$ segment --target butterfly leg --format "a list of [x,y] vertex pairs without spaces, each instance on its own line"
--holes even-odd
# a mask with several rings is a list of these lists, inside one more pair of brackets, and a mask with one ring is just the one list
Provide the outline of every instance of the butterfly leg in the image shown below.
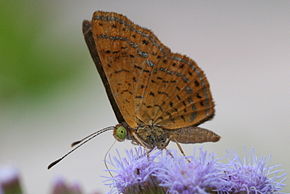
[[167,153],[168,154],[173,158],[174,158],[173,154],[166,148],[165,149]]
[[149,155],[154,148],[150,148],[152,149],[146,149],[146,154],[148,159],[149,159]]
[[182,148],[180,144],[178,143],[179,142],[174,139],[176,138],[172,138],[171,136],[171,138],[176,144],[178,148],[187,161],[190,162],[190,160],[186,157],[185,153]]
[[135,142],[147,149],[149,148],[150,153],[152,150],[153,149],[149,146],[143,141],[142,142],[142,138],[141,140],[138,135],[137,135],[133,130],[131,134],[134,138]]

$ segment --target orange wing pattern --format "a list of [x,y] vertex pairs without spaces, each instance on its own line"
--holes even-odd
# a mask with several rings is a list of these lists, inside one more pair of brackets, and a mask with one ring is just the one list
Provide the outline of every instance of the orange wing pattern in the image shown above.
[[149,30],[136,25],[124,16],[116,13],[98,11],[94,13],[92,21],[92,32],[98,54],[115,100],[124,119],[130,127],[135,128],[140,124],[151,125],[158,125],[167,129],[176,129],[189,126],[195,126],[213,117],[214,115],[214,104],[207,80],[203,72],[194,61],[187,57],[176,53],[171,53],[170,49],[163,45],[153,33]]

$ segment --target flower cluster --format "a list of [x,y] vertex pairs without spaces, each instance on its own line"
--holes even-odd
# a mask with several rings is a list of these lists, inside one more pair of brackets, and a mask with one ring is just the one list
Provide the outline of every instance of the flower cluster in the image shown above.
[[278,169],[279,165],[269,166],[266,164],[269,163],[269,157],[257,157],[254,151],[252,149],[243,159],[235,153],[231,153],[228,158],[228,162],[223,165],[221,170],[223,171],[222,178],[224,184],[219,185],[219,190],[228,193],[233,193],[237,191],[241,192],[252,193],[274,193],[279,191],[283,188],[284,184],[283,183],[286,178],[286,174],[280,169]]
[[[108,163],[113,167],[107,171],[114,176],[110,177],[106,177],[106,184],[112,187],[111,193],[136,194],[163,194],[167,193],[172,194],[205,194],[209,193],[226,194],[238,193],[245,194],[262,194],[279,193],[283,189],[286,176],[283,170],[279,169],[279,165],[269,166],[269,157],[257,157],[253,151],[249,152],[247,156],[242,158],[235,153],[230,153],[227,158],[227,162],[222,162],[216,158],[214,154],[208,152],[201,148],[196,149],[192,155],[184,156],[177,151],[173,150],[166,150],[164,151],[154,150],[149,154],[141,146],[127,151],[124,158],[117,150],[117,156],[110,157]],[[0,170],[0,194],[20,194],[25,193],[22,188],[20,177],[18,170],[13,168],[4,168]],[[83,193],[79,185],[67,183],[63,178],[57,178],[54,182],[51,192],[53,194],[81,194]]]
[[[113,188],[111,193],[128,193],[132,194],[137,193],[159,193],[188,194],[195,193],[199,194],[214,193],[278,193],[284,187],[285,173],[281,170],[275,170],[279,166],[268,166],[269,159],[265,157],[257,157],[252,151],[249,156],[242,159],[237,154],[233,153],[228,156],[228,161],[224,163],[217,159],[213,153],[207,153],[204,149],[200,148],[194,152],[191,156],[184,156],[173,150],[163,152],[155,150],[148,155],[144,149],[140,147],[127,151],[126,157],[121,157],[119,153],[117,157],[110,158],[109,162],[113,169],[108,170],[115,175],[112,177],[107,177],[107,183]],[[151,191],[155,189],[155,192]]]
[[[0,194],[21,194],[26,193],[23,189],[20,178],[20,174],[17,169],[10,167],[0,168]],[[64,179],[59,177],[53,182],[52,188],[50,192],[52,194],[81,194],[83,193],[81,189],[79,184],[76,183],[72,184],[67,183]],[[96,194],[100,194],[97,192],[93,193]],[[46,193],[48,192],[44,192],[42,193]]]

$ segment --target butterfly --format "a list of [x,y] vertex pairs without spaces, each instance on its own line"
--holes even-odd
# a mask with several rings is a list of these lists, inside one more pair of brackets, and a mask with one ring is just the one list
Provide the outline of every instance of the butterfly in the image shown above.
[[[219,140],[220,136],[209,130],[197,126],[213,118],[215,113],[214,104],[208,81],[205,75],[198,65],[191,59],[187,56],[172,52],[168,47],[161,43],[152,31],[135,24],[126,17],[118,13],[110,12],[96,11],[93,15],[91,22],[87,20],[83,21],[82,29],[87,46],[101,78],[111,105],[118,121],[117,125],[100,130],[80,140],[73,143],[72,146],[78,145],[79,146],[105,131],[113,130],[113,135],[117,141],[123,141],[127,139],[150,150],[157,148],[162,150],[166,148],[170,141],[187,144],[191,143],[214,142]],[[72,150],[61,158],[50,165],[50,167],[60,161],[74,150]]]

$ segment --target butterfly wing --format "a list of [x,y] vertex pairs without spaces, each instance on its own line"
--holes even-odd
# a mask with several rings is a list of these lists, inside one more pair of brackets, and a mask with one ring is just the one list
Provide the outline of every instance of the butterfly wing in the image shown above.
[[214,113],[214,105],[208,82],[203,72],[194,61],[185,56],[171,52],[169,48],[162,44],[158,39],[151,31],[136,25],[123,15],[111,12],[104,12],[98,11],[94,13],[92,21],[92,33],[95,43],[97,52],[106,78],[109,84],[113,96],[119,110],[124,119],[130,127],[135,128],[141,123],[149,125],[154,124],[161,126],[167,129],[176,129],[188,126],[195,126],[213,117]]
[[110,101],[112,107],[114,111],[118,121],[120,123],[124,122],[124,119],[114,99],[111,88],[109,84],[107,79],[100,61],[100,59],[97,51],[96,48],[95,42],[92,35],[92,31],[91,22],[90,22],[86,20],[84,22],[83,20],[82,28],[85,40],[90,52],[91,56],[92,57],[94,62],[101,77],[103,83],[105,87],[107,95]]
[[[158,72],[150,79],[156,80],[157,89],[158,93],[163,94],[160,98],[154,100],[154,102],[160,104],[162,108],[155,112],[153,117],[154,123],[168,129],[175,129],[190,126],[196,126],[205,121],[213,118],[215,112],[213,99],[210,90],[208,81],[205,75],[195,62],[186,56],[175,53],[172,53],[164,59],[164,63],[159,65]],[[153,88],[152,83],[148,88]]]
[[98,11],[94,13],[92,21],[92,32],[98,54],[100,58],[101,64],[109,84],[116,103],[126,123],[132,128],[136,128],[140,122],[144,123],[142,117],[139,117],[136,111],[139,103],[139,100],[143,98],[140,91],[145,90],[141,87],[147,86],[143,82],[148,80],[150,73],[153,69],[148,61],[148,50],[151,50],[145,45],[149,40],[144,40],[141,44],[140,41],[141,33],[145,30],[129,21],[126,17],[116,13],[110,12],[104,12]]

